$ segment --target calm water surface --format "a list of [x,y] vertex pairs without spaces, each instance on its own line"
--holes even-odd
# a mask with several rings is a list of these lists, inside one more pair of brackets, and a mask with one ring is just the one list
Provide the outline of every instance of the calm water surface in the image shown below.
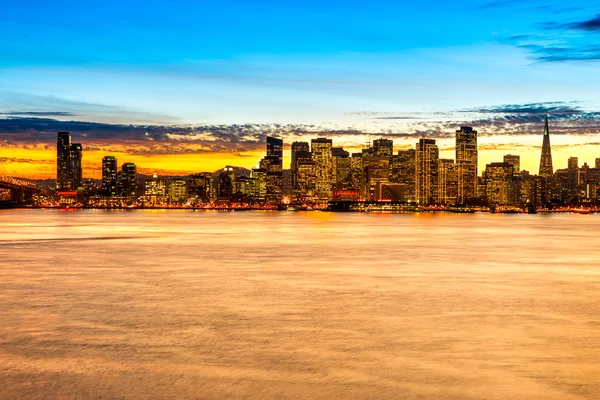
[[23,210],[0,211],[0,399],[253,399],[276,398],[313,399],[353,398],[366,399],[600,399],[600,215],[410,215],[250,212],[134,212]]

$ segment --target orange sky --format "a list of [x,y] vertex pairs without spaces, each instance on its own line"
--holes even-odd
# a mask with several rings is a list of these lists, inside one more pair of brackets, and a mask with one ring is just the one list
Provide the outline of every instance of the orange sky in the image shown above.
[[[156,170],[163,174],[184,174],[217,170],[227,165],[232,165],[253,168],[264,155],[263,151],[251,151],[240,153],[217,153],[205,152],[201,153],[151,154],[130,151],[130,147],[113,145],[109,147],[95,146],[93,150],[85,150],[85,143],[83,161],[84,177],[97,178],[101,176],[100,168],[102,157],[112,155],[117,157],[118,165],[128,162],[134,162],[141,173],[151,173]],[[0,147],[0,158],[5,159],[5,165],[9,173],[14,176],[30,178],[54,178],[56,173],[56,153],[54,149],[39,145]],[[487,163],[494,161],[502,161],[502,156],[509,153],[521,155],[522,169],[526,169],[533,173],[537,173],[540,153],[541,135],[540,136],[506,137],[483,137],[479,139],[479,161],[480,174]],[[585,162],[594,167],[595,158],[600,157],[599,135],[577,136],[552,136],[554,168],[565,168],[568,157],[577,156],[581,165]],[[437,140],[440,150],[440,158],[454,158],[453,139]],[[409,140],[395,140],[396,150],[414,146],[414,139]],[[359,151],[362,146],[358,140],[353,143],[345,142],[345,149],[351,152]],[[284,154],[284,164],[289,167],[289,147]],[[334,140],[334,146],[343,144]]]

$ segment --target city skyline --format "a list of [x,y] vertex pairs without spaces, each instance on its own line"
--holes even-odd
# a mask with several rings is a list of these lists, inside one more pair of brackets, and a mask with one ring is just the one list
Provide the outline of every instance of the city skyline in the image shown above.
[[[479,132],[480,169],[508,152],[521,154],[523,168],[531,170],[537,165],[539,119],[550,114],[553,125],[554,164],[563,166],[573,154],[591,164],[600,150],[600,112],[597,39],[600,9],[587,1],[572,2],[567,6],[556,0],[507,1],[471,0],[458,4],[436,1],[424,4],[385,0],[367,4],[359,1],[283,3],[266,0],[253,2],[223,1],[214,4],[106,1],[102,10],[91,9],[88,4],[63,0],[49,4],[39,1],[7,4],[1,17],[8,38],[0,44],[0,155],[12,174],[30,178],[35,172],[49,178],[53,175],[53,132],[71,129],[76,142],[85,143],[84,168],[99,177],[101,159],[107,152],[160,172],[178,174],[236,164],[250,169],[264,151],[261,144],[265,137],[281,135],[285,143],[325,136],[353,152],[372,138],[393,139],[397,150],[410,148],[421,137],[436,138],[442,158],[452,158],[455,126],[470,126]],[[289,145],[284,153],[289,161]]]
[[269,209],[316,209],[365,211],[365,207],[385,207],[388,203],[398,211],[415,211],[432,206],[433,210],[466,211],[473,212],[475,208],[503,212],[534,212],[569,206],[584,206],[595,209],[600,201],[600,157],[595,158],[594,164],[580,163],[579,157],[569,157],[567,168],[554,169],[548,116],[544,122],[538,172],[524,170],[519,154],[504,154],[502,159],[487,163],[480,172],[477,165],[479,160],[478,131],[466,125],[455,131],[455,158],[442,158],[435,138],[421,138],[413,148],[395,152],[393,139],[375,139],[357,152],[350,152],[336,145],[331,138],[322,137],[291,143],[290,169],[284,169],[284,139],[267,136],[264,144],[266,153],[251,170],[228,165],[217,171],[196,171],[185,176],[161,176],[155,171],[151,177],[140,172],[139,166],[127,160],[119,170],[119,161],[113,154],[102,157],[102,178],[100,182],[83,178],[82,161],[85,157],[81,143],[72,143],[70,131],[58,131],[56,138],[56,185],[45,186],[40,190],[24,187],[10,177],[4,179],[6,187],[2,196],[16,202],[47,206],[106,207],[179,207]]

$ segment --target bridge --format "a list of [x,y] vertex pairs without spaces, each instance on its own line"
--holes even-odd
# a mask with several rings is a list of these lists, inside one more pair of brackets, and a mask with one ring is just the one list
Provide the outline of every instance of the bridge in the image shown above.
[[33,183],[15,178],[14,178],[9,174],[3,161],[0,160],[4,171],[0,170],[0,190],[7,191],[10,193],[10,197],[7,199],[0,198],[0,206],[7,206],[22,205],[32,201],[34,194],[40,192]]

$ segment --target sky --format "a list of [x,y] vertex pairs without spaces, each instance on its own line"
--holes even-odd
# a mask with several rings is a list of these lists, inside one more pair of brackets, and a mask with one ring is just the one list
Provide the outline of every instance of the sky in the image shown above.
[[85,177],[99,177],[101,157],[114,154],[120,163],[135,162],[141,171],[167,174],[213,171],[227,164],[253,168],[264,153],[266,135],[282,136],[288,150],[292,141],[327,136],[351,152],[362,149],[370,138],[393,138],[396,150],[412,147],[422,136],[437,139],[443,157],[454,158],[454,131],[464,125],[474,126],[479,133],[480,172],[488,162],[501,161],[503,153],[521,154],[523,167],[537,174],[545,115],[549,115],[555,168],[565,168],[567,157],[576,156],[593,166],[600,151],[600,7],[593,1],[516,0],[446,2],[377,1],[171,0],[84,2],[80,1],[6,1],[0,14],[0,158],[13,177],[54,177],[56,130],[70,129],[74,141],[83,143]]

